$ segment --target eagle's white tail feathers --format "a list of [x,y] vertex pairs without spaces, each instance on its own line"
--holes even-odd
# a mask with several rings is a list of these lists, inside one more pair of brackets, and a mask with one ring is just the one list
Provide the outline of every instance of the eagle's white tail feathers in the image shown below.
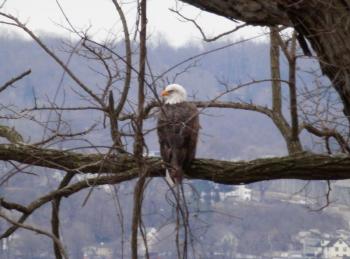
[[171,187],[175,186],[176,184],[171,175],[168,169],[166,169],[166,176],[165,178],[168,183]]

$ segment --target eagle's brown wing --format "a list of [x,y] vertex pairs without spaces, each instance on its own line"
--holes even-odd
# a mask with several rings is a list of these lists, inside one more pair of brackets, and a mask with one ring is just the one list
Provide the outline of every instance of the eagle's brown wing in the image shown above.
[[195,157],[199,126],[199,121],[198,110],[194,104],[186,102],[183,102],[178,104],[167,104],[162,107],[159,112],[158,127],[158,133],[161,156],[167,167],[173,179],[177,182],[181,182],[184,171],[185,173],[189,168],[192,161]]

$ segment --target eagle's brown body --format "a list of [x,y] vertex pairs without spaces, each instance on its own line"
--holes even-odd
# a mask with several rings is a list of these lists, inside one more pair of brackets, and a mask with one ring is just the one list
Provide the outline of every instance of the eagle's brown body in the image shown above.
[[158,133],[161,156],[172,179],[177,183],[181,182],[183,175],[189,168],[195,156],[199,127],[199,119],[197,107],[193,104],[188,102],[181,102],[174,104],[166,104],[162,106],[159,112],[158,125]]

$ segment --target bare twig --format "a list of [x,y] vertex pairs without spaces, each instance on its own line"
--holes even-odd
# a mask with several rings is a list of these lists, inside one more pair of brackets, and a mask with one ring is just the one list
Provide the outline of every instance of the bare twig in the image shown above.
[[124,39],[126,54],[126,70],[124,84],[123,91],[118,105],[115,110],[116,116],[119,116],[123,108],[127,98],[130,87],[131,80],[132,64],[132,57],[131,44],[129,31],[126,19],[123,11],[121,7],[118,3],[117,0],[112,0],[112,1],[115,6],[119,16],[122,22],[124,34]]
[[86,85],[74,74],[72,70],[67,67],[62,60],[41,41],[25,24],[21,23],[17,18],[9,14],[4,13],[0,11],[0,16],[2,16],[14,22],[15,25],[20,28],[28,34],[45,52],[54,60],[60,65],[73,80],[75,82],[99,104],[103,107],[104,107],[104,105],[101,99]]
[[179,16],[186,21],[191,22],[195,26],[202,36],[203,40],[207,42],[212,42],[217,40],[223,37],[233,33],[237,31],[242,28],[247,26],[247,24],[245,23],[241,25],[237,26],[231,30],[224,32],[216,36],[212,37],[211,38],[207,37],[202,28],[195,20],[187,17],[182,14],[177,10],[171,8],[169,9],[172,13],[173,12]]
[[52,234],[48,232],[32,226],[31,225],[27,225],[14,221],[4,214],[0,212],[0,217],[4,219],[13,225],[19,228],[21,228],[29,230],[39,234],[44,235],[52,239],[55,243],[59,249],[61,254],[62,254],[63,258],[68,259],[68,256],[61,241]]
[[348,143],[340,133],[333,129],[323,128],[324,129],[319,129],[310,124],[304,124],[304,128],[309,132],[319,137],[324,137],[328,139],[331,137],[333,137],[337,142],[341,148],[343,152],[350,153],[350,148]]
[[0,5],[0,9],[4,7],[7,1],[8,0],[3,0],[3,1]]
[[16,82],[22,79],[26,76],[30,74],[31,72],[30,68],[29,70],[26,71],[15,77],[8,81],[4,84],[1,86],[0,87],[0,93]]
[[[24,207],[18,204],[8,202],[2,199],[0,205],[4,205],[3,207],[10,210],[16,210],[23,213],[21,217],[17,221],[18,223],[22,223],[36,210],[45,204],[57,198],[62,197],[67,197],[84,189],[89,188],[92,186],[102,185],[109,184],[114,184],[125,181],[135,178],[138,174],[137,170],[133,169],[132,170],[126,171],[122,173],[117,175],[113,175],[101,176],[91,179],[87,179],[56,190],[49,193],[31,202],[28,206]],[[18,226],[13,226],[4,232],[0,237],[0,239],[8,237],[18,229]]]

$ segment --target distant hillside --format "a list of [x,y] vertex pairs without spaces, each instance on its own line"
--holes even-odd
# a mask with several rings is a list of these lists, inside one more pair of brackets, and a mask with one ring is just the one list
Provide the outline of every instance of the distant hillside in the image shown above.
[[[201,123],[202,127],[198,155],[204,157],[231,159],[244,158],[253,158],[266,155],[277,155],[286,154],[285,146],[278,132],[272,123],[262,115],[253,112],[229,110],[207,109],[201,116]],[[175,75],[190,66],[188,71],[178,76],[175,81],[184,85],[197,100],[207,100],[213,98],[225,88],[219,81],[224,81],[229,86],[249,81],[269,78],[269,52],[268,45],[263,43],[246,42],[203,56],[185,64],[167,74],[159,85],[160,88],[167,83],[163,80],[173,81]],[[45,104],[49,98],[53,99],[53,89],[57,88],[63,73],[61,69],[40,49],[33,42],[11,37],[2,37],[0,41],[0,69],[0,83],[5,81],[30,67],[32,74],[19,83],[17,88],[3,93],[1,97],[7,100],[9,104],[15,103],[21,107],[34,106],[34,94],[39,104]],[[157,46],[151,46],[148,51],[153,74],[158,74],[189,57],[211,50],[223,45],[223,43],[206,45],[202,47],[191,46],[175,49],[164,43]],[[270,104],[269,89],[268,84],[258,84],[223,97],[223,99],[251,101],[255,100],[262,104]],[[74,71],[89,85],[97,85],[102,83],[103,79],[97,76],[91,69],[91,65],[79,57],[73,57],[68,66]],[[83,103],[72,90],[76,87],[66,74],[55,101],[66,105]],[[69,57],[65,51],[68,47],[60,47],[61,40],[47,37],[44,41],[60,56],[65,60]],[[73,125],[84,125],[84,118],[87,118],[87,114],[77,112],[64,114],[67,118],[78,119]],[[158,149],[156,137],[152,134],[148,139],[151,150]],[[22,125],[16,125],[21,130]],[[259,56],[259,63],[255,58]]]

